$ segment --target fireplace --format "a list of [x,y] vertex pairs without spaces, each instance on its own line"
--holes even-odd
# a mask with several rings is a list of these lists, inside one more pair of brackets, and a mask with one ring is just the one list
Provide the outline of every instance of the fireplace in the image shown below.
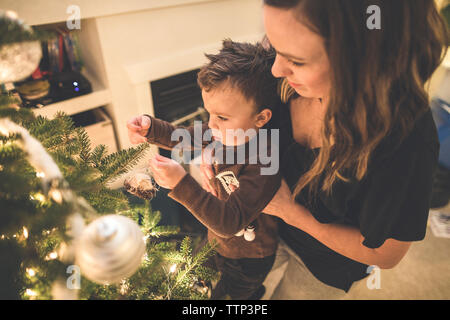
[[[200,89],[197,83],[197,74],[200,69],[196,69],[152,81],[150,83],[154,113],[155,117],[167,121],[176,126],[191,126],[196,119],[204,122],[208,121],[208,115],[206,111],[203,107],[203,103]],[[171,157],[171,152],[165,149],[159,148],[158,152],[162,155],[167,157]]]

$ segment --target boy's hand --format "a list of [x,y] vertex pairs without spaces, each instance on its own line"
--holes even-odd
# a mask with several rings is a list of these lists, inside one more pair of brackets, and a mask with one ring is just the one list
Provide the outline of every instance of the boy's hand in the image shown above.
[[150,162],[150,167],[153,173],[153,177],[158,184],[162,187],[168,189],[172,189],[180,182],[183,177],[187,174],[184,168],[177,162],[171,159],[162,156],[158,154]]
[[151,118],[147,116],[142,115],[140,116],[131,118],[131,119],[127,121],[128,135],[131,143],[133,144],[137,144],[142,143],[147,141],[146,136],[151,125]]

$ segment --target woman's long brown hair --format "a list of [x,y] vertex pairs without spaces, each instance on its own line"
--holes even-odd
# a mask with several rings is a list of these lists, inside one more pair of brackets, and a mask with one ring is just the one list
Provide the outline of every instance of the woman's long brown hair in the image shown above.
[[[395,128],[401,133],[397,137],[400,142],[410,132],[415,122],[429,107],[429,98],[424,85],[444,58],[448,35],[445,23],[438,11],[433,0],[264,0],[267,5],[296,11],[298,19],[325,39],[326,49],[331,67],[331,86],[330,99],[325,116],[322,132],[322,147],[312,166],[299,180],[294,191],[296,197],[305,186],[310,186],[310,191],[317,191],[321,180],[321,190],[330,193],[333,185],[338,179],[346,181],[351,177],[361,180],[367,172],[370,156],[383,139]],[[381,13],[381,29],[370,30],[365,24],[370,15],[365,12],[370,5],[378,5]],[[286,98],[294,91],[288,88],[287,82],[283,82],[280,89]],[[347,178],[341,173],[345,170]]]

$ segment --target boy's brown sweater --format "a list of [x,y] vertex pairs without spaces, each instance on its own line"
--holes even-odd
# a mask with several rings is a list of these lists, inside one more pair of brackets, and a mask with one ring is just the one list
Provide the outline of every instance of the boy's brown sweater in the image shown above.
[[[278,190],[281,183],[280,175],[261,175],[260,169],[264,166],[258,160],[256,164],[249,164],[248,142],[245,146],[245,164],[213,164],[214,177],[209,181],[217,192],[218,198],[202,188],[188,172],[182,179],[170,192],[168,196],[185,206],[202,224],[208,228],[208,240],[215,239],[219,245],[217,252],[225,257],[234,259],[247,258],[260,258],[275,254],[277,246],[277,222],[275,218],[262,212]],[[173,149],[180,141],[171,141],[171,136],[176,127],[165,121],[151,117],[152,123],[147,136],[148,142],[165,149]],[[255,226],[255,238],[252,242],[245,240],[243,236],[234,235],[250,224]],[[194,141],[194,131],[193,127],[186,128],[191,135],[190,146],[204,148],[210,142]],[[229,191],[229,184],[240,185],[234,192]],[[208,128],[207,125],[203,125],[201,137]],[[236,153],[238,147],[232,147]],[[268,141],[268,151],[271,148]]]

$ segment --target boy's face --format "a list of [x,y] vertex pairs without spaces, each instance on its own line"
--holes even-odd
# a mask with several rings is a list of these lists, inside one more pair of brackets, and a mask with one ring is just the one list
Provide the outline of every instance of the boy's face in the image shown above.
[[213,129],[212,132],[215,140],[220,141],[223,145],[232,146],[240,145],[249,141],[252,136],[241,134],[234,130],[242,129],[244,133],[249,129],[254,129],[256,134],[258,129],[264,125],[267,121],[262,122],[253,101],[248,101],[243,95],[240,90],[231,86],[227,83],[223,83],[217,87],[208,91],[202,90],[202,95],[205,109],[209,112],[209,128]]

